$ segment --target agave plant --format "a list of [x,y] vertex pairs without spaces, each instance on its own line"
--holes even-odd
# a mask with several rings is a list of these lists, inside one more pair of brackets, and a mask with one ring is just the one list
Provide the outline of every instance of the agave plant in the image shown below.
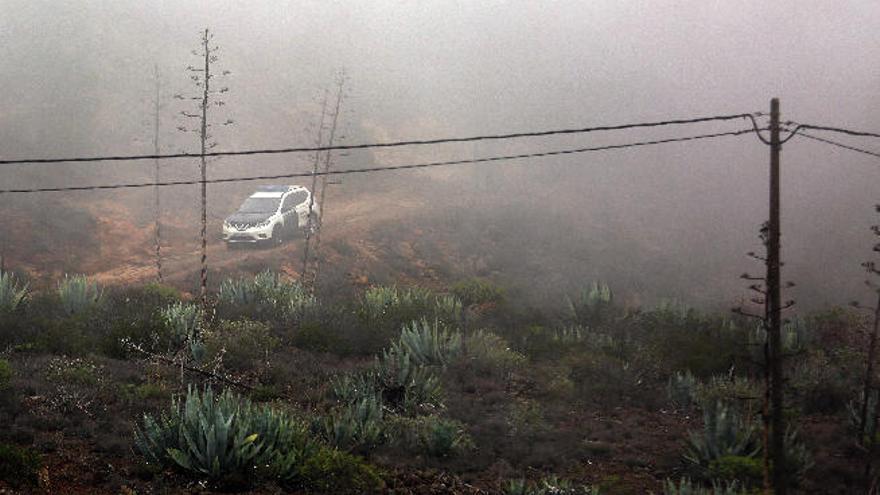
[[160,318],[166,328],[172,335],[176,344],[179,345],[198,341],[200,336],[204,320],[203,316],[203,312],[199,306],[191,303],[178,302],[160,310]]
[[21,285],[12,273],[0,271],[0,314],[8,314],[17,310],[28,298],[28,284]]
[[589,289],[583,290],[576,299],[567,298],[568,307],[571,318],[575,321],[581,324],[590,325],[601,324],[610,316],[610,312],[613,307],[613,303],[614,299],[612,291],[608,285],[602,282],[593,282]]
[[365,291],[361,305],[360,312],[361,316],[369,321],[391,318],[404,318],[411,319],[426,315],[434,309],[436,302],[434,294],[426,288],[400,288],[396,286],[387,287],[380,286],[370,288]]
[[376,363],[375,368],[383,399],[388,407],[407,414],[414,414],[420,411],[436,409],[442,405],[440,381],[430,368],[414,363],[409,354],[385,350]]
[[577,485],[567,480],[561,479],[554,475],[541,479],[536,485],[531,485],[525,479],[509,480],[503,488],[504,495],[599,495],[600,491],[598,487],[589,485]]
[[374,396],[364,398],[355,402],[347,404],[325,418],[321,425],[323,435],[327,442],[336,447],[348,450],[366,449],[381,444],[384,439],[383,411],[381,400]]
[[685,460],[696,467],[707,468],[712,462],[721,458],[731,456],[752,458],[757,456],[761,451],[761,445],[756,433],[756,427],[747,420],[742,419],[736,411],[725,404],[718,402],[704,408],[703,417],[704,422],[702,430],[690,433],[686,443]]
[[267,270],[258,274],[252,278],[228,279],[221,283],[219,294],[219,300],[221,304],[244,310],[252,310],[266,317],[282,317],[301,316],[303,312],[313,307],[316,303],[315,298],[300,284],[286,279],[277,274]]
[[693,482],[687,478],[683,478],[677,483],[667,478],[664,483],[663,495],[745,495],[747,492],[739,486],[738,481],[725,482],[713,481],[711,487],[705,487],[698,483]]
[[555,330],[552,336],[552,341],[567,345],[578,344],[586,340],[588,333],[584,327],[578,325],[574,325]]
[[676,372],[670,378],[667,384],[667,394],[671,402],[677,407],[685,409],[689,408],[697,402],[698,391],[700,383],[689,370],[682,372]]
[[308,438],[305,425],[289,416],[265,406],[257,407],[247,399],[227,391],[216,397],[211,388],[205,388],[203,392],[190,388],[183,403],[174,398],[170,413],[157,419],[145,413],[142,426],[135,431],[135,445],[148,461],[167,467],[175,467],[216,480],[229,476],[241,476],[249,478],[261,473],[283,479],[293,476],[296,467],[316,447]]
[[398,341],[392,345],[392,351],[400,355],[407,354],[410,360],[418,365],[439,366],[444,366],[461,352],[461,333],[448,331],[437,319],[432,324],[424,319],[419,321],[414,321],[404,326]]
[[462,303],[455,295],[443,295],[437,297],[434,305],[435,317],[442,321],[451,324],[456,324],[461,321],[463,309]]
[[99,305],[103,300],[103,291],[94,283],[89,281],[87,277],[83,275],[77,275],[69,276],[65,275],[65,278],[59,283],[57,291],[63,308],[66,314],[70,316],[82,313],[90,309]]

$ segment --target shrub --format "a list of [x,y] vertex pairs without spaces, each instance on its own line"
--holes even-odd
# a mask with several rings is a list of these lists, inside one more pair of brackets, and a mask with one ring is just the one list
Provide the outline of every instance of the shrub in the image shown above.
[[332,352],[338,355],[348,355],[351,351],[351,342],[345,340],[336,330],[325,325],[320,322],[307,321],[301,324],[297,329],[292,338],[292,344],[299,348],[315,352]]
[[711,407],[716,403],[722,402],[732,406],[736,406],[748,401],[757,401],[763,396],[759,385],[743,376],[713,375],[704,383],[698,385],[696,389],[696,401],[702,408]]
[[325,447],[321,447],[312,455],[306,458],[298,470],[295,485],[321,493],[348,494],[378,493],[384,486],[381,474],[376,468],[368,464],[361,458],[348,453]]
[[99,288],[97,284],[90,282],[86,276],[82,275],[66,276],[59,284],[57,291],[63,309],[68,316],[85,312],[100,305],[103,300],[103,291]]
[[0,392],[4,391],[9,387],[13,372],[11,364],[6,359],[0,359]]
[[243,278],[235,280],[228,279],[221,283],[219,291],[219,311],[221,316],[232,319],[243,316],[264,321],[287,321],[293,319],[298,320],[316,305],[316,300],[300,283],[288,280],[277,274],[267,270],[258,274],[251,279]]
[[396,417],[389,428],[393,432],[391,435],[396,443],[409,451],[421,453],[434,457],[450,457],[472,447],[473,443],[467,434],[464,425],[458,421],[444,418],[434,415],[429,415],[415,418]]
[[179,344],[172,335],[172,330],[168,329],[162,317],[162,310],[179,302],[179,298],[173,289],[157,284],[149,284],[144,287],[111,292],[107,296],[108,302],[102,305],[100,312],[90,319],[88,332],[99,337],[98,346],[100,352],[111,357],[122,359],[128,357],[132,351],[130,346],[134,345],[151,352],[163,352],[179,349]]
[[634,315],[632,319],[644,336],[641,340],[648,351],[641,354],[649,354],[653,364],[665,370],[688,370],[698,377],[705,377],[726,372],[746,354],[745,333],[738,330],[730,320],[705,317],[693,309],[676,303],[665,303],[652,310]]
[[712,461],[709,466],[709,475],[711,479],[726,480],[735,480],[746,486],[756,486],[760,484],[763,478],[763,460],[755,457],[731,456],[723,456]]
[[461,335],[457,332],[451,332],[436,320],[432,323],[423,319],[419,321],[413,321],[404,326],[398,341],[392,345],[392,352],[399,354],[406,354],[412,362],[424,366],[444,366],[461,352]]
[[526,360],[525,356],[511,349],[508,343],[496,334],[482,330],[476,330],[465,337],[465,345],[468,360],[478,371],[486,373],[495,373],[505,377],[511,371],[524,364]]
[[451,288],[451,294],[461,301],[464,306],[495,304],[501,304],[506,297],[505,290],[501,287],[485,279],[479,278],[472,278],[455,283]]
[[27,284],[20,284],[13,274],[8,272],[0,271],[0,314],[9,314],[14,312],[22,306],[26,301],[28,297],[28,288]]
[[95,408],[103,407],[99,400],[106,381],[103,372],[103,368],[90,359],[77,358],[55,357],[48,362],[44,374],[45,379],[52,385],[53,391],[46,396],[49,407],[62,413],[67,414],[77,411],[92,416]]
[[216,483],[250,481],[260,476],[291,481],[299,478],[299,470],[317,448],[309,438],[306,427],[302,422],[269,407],[253,405],[248,399],[226,391],[216,397],[211,389],[207,388],[202,392],[190,388],[183,403],[173,399],[170,412],[157,420],[148,414],[144,414],[143,425],[135,431],[135,445],[149,462],[168,467],[174,467],[209,479]]
[[37,485],[39,478],[39,471],[42,466],[42,462],[40,456],[33,450],[12,445],[0,443],[0,480],[9,484],[14,488],[21,488],[27,485],[32,486]]
[[272,336],[270,328],[265,323],[247,320],[233,321],[221,320],[217,326],[209,331],[205,332],[203,339],[208,359],[220,359],[226,367],[241,370],[251,369],[258,360],[266,360],[268,356],[278,345],[277,339]]

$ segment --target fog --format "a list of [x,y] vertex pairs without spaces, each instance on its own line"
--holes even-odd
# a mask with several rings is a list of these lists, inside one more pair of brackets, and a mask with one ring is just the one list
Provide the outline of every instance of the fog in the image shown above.
[[[184,121],[174,116],[193,108],[170,96],[195,92],[184,67],[196,63],[200,31],[210,27],[220,51],[216,68],[230,70],[223,106],[213,111],[213,121],[236,120],[214,132],[220,151],[313,145],[324,92],[334,97],[339,70],[347,77],[340,126],[345,143],[502,133],[768,111],[770,97],[780,97],[784,120],[878,131],[879,43],[880,4],[873,2],[570,1],[548,2],[328,2],[163,2],[0,0],[0,155],[3,159],[151,153],[154,65],[162,80],[162,152],[197,151],[197,136],[174,131]],[[491,247],[497,268],[483,272],[514,286],[529,286],[550,299],[602,277],[635,302],[673,296],[700,305],[728,307],[745,294],[742,271],[761,271],[744,253],[761,248],[756,231],[766,215],[768,149],[752,135],[429,171],[346,177],[328,196],[327,233],[346,220],[332,215],[333,205],[381,195],[419,199],[414,207],[401,200],[393,215],[419,222],[456,221],[459,249],[485,249],[479,238],[491,227],[507,229]],[[807,307],[841,304],[863,295],[861,261],[870,255],[880,164],[876,158],[795,137],[783,150],[783,274],[799,286],[789,294]],[[552,138],[355,152],[333,158],[337,169],[605,145],[748,128],[748,121]],[[0,170],[2,188],[117,183],[152,178],[152,162],[112,162],[103,164],[9,165]],[[0,205],[10,216],[46,215],[94,200],[112,201],[138,212],[139,225],[149,230],[150,190],[111,194],[74,192],[0,196]],[[224,158],[210,165],[210,178],[310,170],[310,155]],[[215,225],[253,188],[253,183],[211,187],[210,216]],[[163,190],[163,200],[176,217],[196,220],[196,187]],[[195,178],[196,161],[171,160],[162,164],[165,178]],[[877,143],[829,135],[834,139],[875,150]],[[391,244],[412,232],[390,230],[385,240]],[[5,248],[16,254],[16,235],[6,232]],[[43,248],[63,251],[63,238]],[[28,261],[11,255],[8,266]],[[522,226],[510,216],[521,210]]]

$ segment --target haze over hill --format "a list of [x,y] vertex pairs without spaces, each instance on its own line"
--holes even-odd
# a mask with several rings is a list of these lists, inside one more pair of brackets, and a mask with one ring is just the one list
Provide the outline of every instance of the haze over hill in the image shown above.
[[[781,97],[783,119],[877,130],[879,68],[880,40],[875,34],[880,5],[866,1],[826,4],[795,2],[521,2],[186,2],[59,2],[7,0],[0,7],[0,158],[144,153],[152,150],[150,115],[154,64],[159,68],[164,86],[162,151],[196,150],[194,136],[177,133],[175,115],[188,108],[170,95],[193,92],[184,68],[193,63],[200,30],[210,27],[220,48],[218,67],[232,71],[218,121],[234,118],[236,125],[215,132],[221,150],[313,144],[323,89],[332,88],[336,71],[344,66],[349,81],[341,117],[346,143],[522,131],[765,111],[770,97]],[[434,171],[345,176],[328,194],[326,235],[356,246],[366,238],[386,250],[386,259],[405,258],[392,247],[420,236],[444,248],[442,264],[469,257],[491,259],[473,270],[554,298],[600,277],[638,301],[674,297],[703,305],[728,306],[745,293],[738,274],[761,269],[743,254],[760,248],[756,230],[766,215],[767,147],[749,136]],[[880,168],[877,159],[797,138],[783,152],[783,252],[786,278],[799,283],[791,295],[807,306],[844,303],[863,294],[860,261],[868,256]],[[101,273],[135,265],[150,266],[150,190],[117,193],[53,193],[0,196],[4,225],[31,225],[37,231],[3,235],[9,265],[49,273],[63,269]],[[643,130],[559,138],[353,152],[334,158],[339,169],[611,144],[745,128],[747,121],[651,131]],[[0,173],[3,187],[74,185],[151,179],[151,162],[6,166]],[[175,248],[195,265],[197,188],[175,187],[162,191],[166,221],[176,229]],[[309,170],[309,155],[225,158],[210,165],[210,177]],[[211,186],[209,198],[211,229],[249,193],[254,184]],[[163,162],[165,178],[195,178],[199,170],[192,159]],[[78,249],[105,259],[71,259]],[[256,255],[282,263],[284,251]],[[466,264],[447,275],[467,276]],[[361,270],[371,272],[370,264],[356,257]]]

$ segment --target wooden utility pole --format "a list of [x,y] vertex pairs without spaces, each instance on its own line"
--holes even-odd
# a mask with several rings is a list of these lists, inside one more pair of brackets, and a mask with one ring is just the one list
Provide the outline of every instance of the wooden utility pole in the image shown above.
[[782,144],[780,138],[780,106],[778,98],[773,98],[771,102],[770,117],[770,149],[769,211],[766,268],[768,332],[770,358],[769,363],[771,388],[770,407],[772,428],[771,449],[773,461],[773,479],[774,495],[786,495],[787,466],[785,458],[784,440],[785,434],[783,383],[783,352],[781,344],[781,286],[780,263],[780,157]]
[[[160,178],[160,161],[157,157],[154,161],[155,176],[154,178],[157,185],[154,188],[154,206],[155,224],[154,226],[157,279],[160,283],[163,281],[162,270],[161,248],[160,201],[160,190],[158,185]],[[160,123],[160,100],[161,84],[158,66],[154,65],[155,88],[154,103],[154,128],[153,147],[154,155],[159,155],[160,151],[159,135]]]

